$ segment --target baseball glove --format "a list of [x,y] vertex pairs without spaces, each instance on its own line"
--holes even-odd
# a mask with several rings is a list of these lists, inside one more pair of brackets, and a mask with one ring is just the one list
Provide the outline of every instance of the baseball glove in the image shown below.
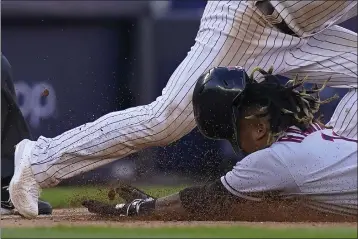
[[157,199],[134,187],[126,184],[120,184],[117,188],[112,189],[108,192],[108,196],[109,200],[113,201],[117,195],[124,200],[125,203],[113,204],[103,202],[95,200],[86,200],[82,202],[82,205],[87,208],[89,212],[101,215],[114,216],[130,216],[145,215],[149,213],[154,210],[155,200]]

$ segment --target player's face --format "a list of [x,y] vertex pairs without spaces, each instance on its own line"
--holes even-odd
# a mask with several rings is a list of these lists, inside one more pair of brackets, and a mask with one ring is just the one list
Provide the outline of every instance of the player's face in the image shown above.
[[249,154],[262,149],[266,147],[267,143],[269,126],[267,121],[266,120],[258,119],[241,119],[239,122],[239,145],[242,150],[246,153]]

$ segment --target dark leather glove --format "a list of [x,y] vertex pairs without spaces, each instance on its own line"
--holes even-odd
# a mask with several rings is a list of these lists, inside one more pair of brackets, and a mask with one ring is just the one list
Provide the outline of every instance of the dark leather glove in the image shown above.
[[150,214],[154,210],[155,206],[155,199],[136,199],[129,203],[113,205],[94,200],[86,200],[81,204],[88,209],[90,213],[95,213],[100,215],[117,216],[141,216]]
[[108,198],[113,201],[115,198],[116,194],[123,199],[125,203],[113,204],[106,203],[94,200],[87,200],[82,202],[82,205],[87,208],[89,212],[98,214],[102,215],[115,216],[130,216],[145,215],[149,213],[154,210],[156,197],[155,198],[136,188],[132,186],[126,184],[120,183],[118,187],[110,190],[108,194]]
[[137,188],[130,185],[121,183],[119,186],[114,189],[111,189],[108,194],[108,198],[111,200],[114,200],[117,193],[120,198],[121,198],[127,203],[131,202],[136,199],[156,199],[142,191]]

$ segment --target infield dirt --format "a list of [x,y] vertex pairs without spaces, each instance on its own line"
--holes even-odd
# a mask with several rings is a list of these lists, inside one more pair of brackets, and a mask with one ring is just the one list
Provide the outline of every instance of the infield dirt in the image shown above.
[[161,221],[129,220],[126,218],[118,218],[114,219],[100,217],[90,213],[86,209],[80,208],[75,208],[71,209],[58,209],[54,210],[53,215],[47,216],[40,216],[35,219],[25,219],[18,215],[1,216],[1,227],[4,228],[33,227],[50,227],[63,225],[64,226],[98,226],[121,227],[168,227],[184,227],[207,226],[209,227],[214,226],[231,226],[235,225],[238,226],[271,227],[277,228],[280,227],[289,228],[296,227],[294,228],[317,227],[350,227],[357,228],[357,223],[352,222],[350,223],[325,223],[309,222],[305,223],[299,222],[290,223],[282,222],[248,222],[226,221]]

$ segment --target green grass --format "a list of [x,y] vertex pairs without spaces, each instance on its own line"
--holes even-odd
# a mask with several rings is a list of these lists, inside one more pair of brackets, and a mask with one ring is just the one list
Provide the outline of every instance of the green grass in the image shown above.
[[[109,188],[103,187],[59,187],[55,188],[44,189],[41,195],[41,199],[45,200],[51,203],[54,208],[62,208],[77,207],[81,206],[81,202],[85,199],[91,199],[104,201],[108,201],[107,195]],[[155,197],[159,197],[169,195],[179,191],[186,186],[179,186],[177,187],[141,187],[145,192]]]
[[62,227],[44,228],[30,228],[2,229],[2,238],[87,238],[357,238],[357,231],[353,228],[315,228],[307,228],[301,229],[297,228],[275,229],[261,228],[239,227],[235,226],[231,227],[216,227],[174,228],[129,228],[97,227]]

